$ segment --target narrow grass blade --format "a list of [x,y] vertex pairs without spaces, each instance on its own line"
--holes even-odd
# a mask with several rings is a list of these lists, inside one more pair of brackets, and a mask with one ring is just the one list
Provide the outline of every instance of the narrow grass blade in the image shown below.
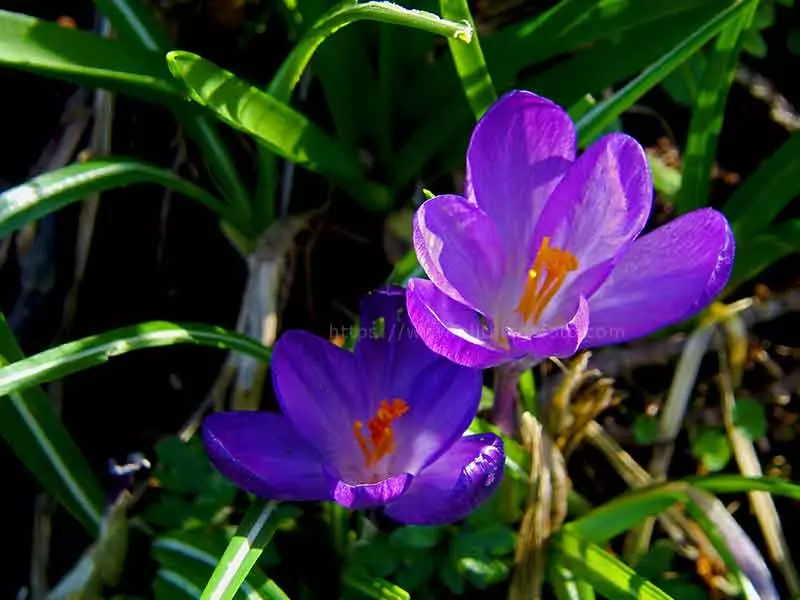
[[758,169],[737,188],[723,208],[725,214],[731,222],[737,241],[743,241],[765,229],[778,215],[800,192],[800,177],[796,176],[800,169],[800,133],[795,133],[773,154],[759,165]]
[[595,594],[593,588],[587,583],[576,579],[573,573],[559,565],[550,565],[549,570],[549,581],[557,600],[595,600]]
[[749,477],[732,475],[718,475],[691,477],[684,479],[683,481],[697,488],[713,494],[737,493],[743,493],[757,491],[762,491],[795,500],[800,500],[800,485],[783,479],[772,477]]
[[167,170],[139,161],[122,158],[105,158],[70,165],[38,176],[25,183],[10,189],[0,195],[0,238],[72,203],[107,190],[142,183],[151,183],[164,186],[201,203],[224,218],[229,215],[229,208],[207,191]]
[[[251,214],[251,201],[249,193],[241,179],[231,156],[212,119],[194,106],[180,102],[173,107],[174,113],[186,129],[187,133],[197,142],[203,154],[207,168],[237,214],[237,220],[244,229],[241,233],[256,238],[261,232],[248,227]],[[122,34],[124,40],[137,53],[143,50],[157,53],[163,62],[163,56],[168,52],[175,49],[174,45],[156,16],[152,7],[142,0],[95,0],[101,11]]]
[[161,57],[153,52],[132,53],[125,45],[90,32],[67,28],[22,14],[0,10],[0,65],[14,68],[93,87],[99,87],[128,94],[140,98],[164,104],[175,104],[180,101],[180,89],[170,77]]
[[686,212],[706,205],[709,191],[712,167],[716,154],[718,137],[722,127],[725,108],[730,87],[733,82],[741,45],[742,33],[748,29],[759,3],[758,0],[749,0],[738,18],[731,21],[723,30],[708,57],[690,122],[683,162],[683,185],[676,199],[676,206],[679,212]]
[[264,548],[270,541],[277,525],[276,520],[272,518],[277,506],[277,502],[258,502],[249,509],[242,523],[222,556],[202,594],[202,600],[228,600],[233,598],[260,556]]
[[281,66],[269,86],[268,93],[282,102],[288,102],[292,92],[310,61],[316,49],[329,37],[343,27],[361,20],[369,20],[415,28],[454,39],[462,43],[472,40],[472,27],[464,23],[446,19],[425,11],[407,9],[391,2],[371,1],[356,4],[348,0],[335,8],[319,20],[304,35]]
[[411,597],[408,592],[396,585],[383,579],[371,576],[361,571],[353,569],[349,569],[344,572],[342,576],[342,583],[348,587],[358,591],[365,596],[377,600],[410,600]]
[[757,277],[768,267],[773,263],[791,254],[800,253],[800,219],[795,219],[768,228],[761,233],[752,237],[737,234],[738,245],[732,275],[724,293],[728,294],[747,281]]
[[0,397],[27,389],[103,363],[112,357],[136,350],[184,343],[216,347],[222,349],[238,351],[267,363],[272,355],[269,349],[250,338],[219,327],[199,324],[181,324],[155,321],[117,329],[64,344],[13,363],[0,369]]
[[[59,418],[49,397],[39,387],[30,386],[25,390],[11,388],[0,395],[0,433],[29,471],[39,481],[40,485],[65,507],[93,536],[99,533],[105,501],[103,488],[84,457]],[[4,316],[0,312],[0,374],[5,370],[7,363],[25,360],[14,336],[7,324]]]
[[750,5],[746,2],[732,4],[666,54],[617,92],[609,99],[603,102],[583,116],[576,124],[579,134],[579,144],[594,138],[616,118],[631,106],[648,91],[656,85],[718,33],[739,18]]
[[577,578],[587,581],[599,592],[611,600],[671,600],[670,596],[653,584],[635,573],[632,569],[608,552],[571,531],[563,529],[550,538],[548,546],[553,564],[558,564],[570,570]]
[[235,128],[250,134],[275,153],[310,170],[319,172],[336,180],[358,198],[367,209],[381,211],[388,209],[392,205],[388,190],[364,180],[361,166],[357,157],[295,110],[282,102],[239,79],[231,73],[196,55],[187,52],[177,51],[168,53],[169,66],[174,76],[184,84],[191,98],[215,113],[218,118]]
[[[326,13],[305,32],[273,78],[266,92],[279,102],[288,104],[295,88],[319,46],[343,27],[362,20],[370,20],[395,25],[405,26],[468,42],[472,35],[471,27],[462,22],[447,21],[434,14],[424,11],[407,9],[393,3],[372,1],[357,4],[347,0]],[[267,203],[271,206],[274,201],[275,178],[277,173],[271,153],[262,146],[260,154],[261,167],[259,174],[259,202]],[[273,211],[261,206],[259,218],[263,227],[268,226],[271,221]],[[337,57],[337,77],[341,77]],[[350,60],[362,61],[362,56]]]
[[[154,582],[154,597],[158,600],[169,598],[172,599],[177,597],[195,600],[199,599],[202,592],[201,588],[182,574],[169,569],[159,569],[156,573],[156,578]],[[178,595],[173,593],[178,591]]]
[[[477,33],[470,39],[448,39],[450,51],[463,88],[476,119],[480,118],[489,107],[497,98],[490,74],[485,61]],[[443,18],[469,23],[474,27],[467,0],[440,0],[441,11]]]
[[[205,533],[193,532],[179,532],[157,538],[153,544],[153,555],[161,566],[182,574],[191,572],[193,581],[202,578],[196,597],[199,598],[202,592],[202,586],[209,579],[224,553],[226,547],[225,542]],[[289,600],[285,593],[257,567],[253,567],[240,588],[238,596],[254,600]],[[221,546],[216,542],[222,541]]]

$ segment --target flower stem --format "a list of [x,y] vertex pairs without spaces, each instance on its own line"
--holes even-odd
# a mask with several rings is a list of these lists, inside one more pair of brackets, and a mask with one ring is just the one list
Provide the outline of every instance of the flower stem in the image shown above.
[[518,385],[520,377],[525,371],[534,365],[533,361],[523,358],[499,366],[494,369],[494,403],[492,411],[492,419],[495,425],[507,436],[515,436],[518,429],[518,416],[517,406],[520,395]]

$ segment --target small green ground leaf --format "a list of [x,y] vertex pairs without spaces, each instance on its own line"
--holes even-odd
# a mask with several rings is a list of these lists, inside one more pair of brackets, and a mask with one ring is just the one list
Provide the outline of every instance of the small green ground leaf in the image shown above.
[[692,454],[710,471],[714,472],[722,470],[729,463],[732,456],[732,450],[727,437],[723,431],[718,429],[704,429],[693,441],[691,447]]
[[755,441],[766,436],[767,432],[767,420],[765,410],[763,404],[756,399],[748,398],[740,398],[736,400],[734,408],[734,422],[737,427],[741,428],[750,439]]
[[645,446],[653,444],[658,437],[659,427],[659,420],[653,417],[645,414],[639,414],[635,419],[633,427],[633,433],[637,444]]
[[228,207],[204,189],[176,175],[171,171],[138,161],[124,158],[105,158],[70,165],[38,176],[25,183],[10,189],[0,195],[0,238],[72,203],[104,191],[136,184],[147,183],[161,185],[197,201],[224,218],[230,213]]

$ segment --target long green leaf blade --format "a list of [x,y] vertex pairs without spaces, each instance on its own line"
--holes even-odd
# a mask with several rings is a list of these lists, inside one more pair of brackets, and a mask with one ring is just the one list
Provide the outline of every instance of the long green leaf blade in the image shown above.
[[123,44],[90,32],[67,28],[22,14],[0,10],[0,65],[14,68],[94,87],[100,87],[156,102],[167,104],[177,104],[181,100],[180,89],[170,77],[161,57],[154,52],[132,52]]
[[744,240],[766,228],[778,215],[800,192],[800,179],[797,175],[800,170],[800,133],[794,133],[777,151],[759,165],[758,169],[737,188],[723,207],[723,211],[731,222],[737,241]]
[[[477,33],[469,40],[448,39],[450,51],[463,88],[476,119],[480,118],[489,107],[497,98],[491,76],[485,61]],[[470,10],[466,0],[440,0],[440,4],[442,16],[455,21],[459,20],[469,23],[474,28]]]
[[419,29],[450,38],[461,43],[468,42],[472,39],[472,27],[463,22],[456,22],[425,11],[407,9],[391,2],[372,1],[356,4],[348,1],[341,4],[320,19],[304,35],[281,66],[269,86],[268,93],[281,102],[288,102],[294,89],[316,50],[326,39],[343,27],[361,20],[369,20]]
[[142,183],[152,183],[164,186],[198,201],[224,218],[230,213],[229,208],[205,190],[167,170],[134,160],[122,158],[105,158],[70,165],[38,176],[25,183],[10,189],[0,195],[0,238],[72,203],[107,190]]
[[258,502],[249,509],[244,519],[220,560],[202,594],[202,600],[230,600],[236,593],[274,534],[277,522],[273,515],[277,507],[277,502]]
[[746,9],[741,12],[740,16],[724,28],[708,58],[690,123],[684,155],[682,188],[676,199],[676,206],[680,212],[686,212],[704,206],[707,202],[712,167],[716,154],[718,137],[721,131],[728,94],[734,79],[743,32],[748,29],[759,3],[758,0],[748,0]]
[[[205,533],[191,532],[175,532],[158,538],[153,543],[153,554],[161,565],[176,572],[183,573],[190,571],[202,574],[203,578],[196,597],[199,598],[202,593],[202,587],[209,579],[224,553],[226,546],[225,541]],[[285,593],[257,567],[253,567],[241,586],[239,595],[254,600],[289,600]]]
[[[103,488],[84,457],[59,418],[49,397],[39,388],[35,386],[25,390],[10,391],[7,398],[0,396],[0,433],[30,472],[48,492],[74,515],[93,536],[99,532],[105,500]],[[5,363],[25,360],[21,350],[2,313],[0,313],[0,367],[6,368]]]
[[191,98],[215,113],[219,119],[235,128],[250,134],[275,153],[312,171],[316,171],[335,179],[362,201],[365,207],[372,210],[384,210],[391,206],[391,198],[387,189],[364,180],[359,160],[344,147],[291,107],[241,80],[231,73],[204,59],[189,52],[175,51],[168,54],[169,66],[174,76],[184,84]]
[[238,351],[262,361],[269,361],[272,353],[269,349],[250,338],[220,327],[198,324],[181,324],[155,321],[117,329],[64,344],[16,362],[0,369],[0,397],[61,378],[65,376],[103,363],[113,357],[135,350],[179,344],[194,344]]
[[[236,213],[237,226],[242,229],[241,233],[256,238],[261,232],[253,229],[251,222],[251,199],[249,193],[241,179],[226,145],[216,128],[213,120],[193,106],[181,102],[174,107],[174,112],[189,134],[199,145],[203,153],[207,167]],[[101,10],[121,33],[132,49],[137,52],[150,51],[157,53],[161,58],[168,52],[176,48],[162,25],[157,19],[152,7],[141,0],[95,0]]]
[[551,559],[571,571],[577,578],[587,581],[598,591],[612,600],[671,600],[671,597],[656,586],[635,573],[631,568],[609,553],[578,535],[568,530],[562,530],[549,540],[549,549],[553,555]]
[[576,124],[579,134],[579,144],[583,145],[596,137],[616,118],[629,108],[648,91],[660,82],[719,32],[740,17],[745,9],[749,8],[749,4],[744,2],[731,5],[654,63],[610,98],[589,111]]
[[738,244],[731,278],[727,285],[725,293],[731,292],[743,283],[758,276],[771,264],[791,254],[800,253],[800,219],[796,219],[770,227],[760,234],[750,237],[741,235],[737,236]]

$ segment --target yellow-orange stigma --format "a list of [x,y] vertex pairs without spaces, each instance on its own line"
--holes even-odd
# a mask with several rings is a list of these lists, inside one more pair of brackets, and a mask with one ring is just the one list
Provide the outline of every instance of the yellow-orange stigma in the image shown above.
[[529,270],[527,282],[520,301],[516,309],[523,317],[524,321],[529,322],[532,317],[534,324],[538,323],[545,308],[563,284],[568,273],[578,268],[577,258],[569,251],[550,246],[550,237],[544,237],[537,253],[533,267]]
[[367,468],[372,468],[384,457],[391,454],[395,448],[395,439],[392,425],[394,421],[409,411],[410,407],[404,400],[397,398],[390,401],[382,400],[375,416],[367,421],[367,427],[369,434],[368,439],[362,431],[364,425],[362,421],[356,421],[353,426],[353,431],[360,448],[365,458],[365,464]]

